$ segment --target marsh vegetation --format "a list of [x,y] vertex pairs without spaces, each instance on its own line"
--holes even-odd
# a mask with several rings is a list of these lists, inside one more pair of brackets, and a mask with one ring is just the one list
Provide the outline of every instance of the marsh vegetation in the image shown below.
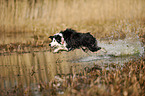
[[[0,95],[48,95],[74,95],[86,95],[91,96],[95,95],[102,96],[114,95],[119,96],[121,95],[126,96],[144,96],[145,84],[145,57],[144,53],[145,41],[145,1],[143,0],[0,0],[0,83]],[[50,41],[47,37],[67,28],[71,28],[76,30],[80,32],[91,32],[92,35],[97,38],[100,46],[104,47],[108,50],[108,54],[89,54],[85,53],[80,50],[76,50],[71,52],[64,52],[57,54],[53,54],[50,49],[48,45]]]
[[[90,0],[92,1],[86,0],[29,0],[12,0],[8,1],[4,0],[1,0],[0,3],[1,8],[0,9],[0,23],[1,21],[0,28],[1,32],[33,32],[45,35],[53,34],[59,31],[69,27],[69,28],[73,28],[79,31],[84,32],[90,31],[91,32],[95,34],[99,38],[107,36],[118,35],[118,34],[123,35],[126,33],[124,29],[124,27],[129,26],[136,30],[138,29],[138,34],[140,35],[144,33],[138,28],[142,28],[142,24],[144,24],[144,17],[145,15],[144,10],[144,5],[145,1],[143,0],[121,0],[117,1],[113,0]],[[118,31],[118,33],[117,34],[114,30]]]

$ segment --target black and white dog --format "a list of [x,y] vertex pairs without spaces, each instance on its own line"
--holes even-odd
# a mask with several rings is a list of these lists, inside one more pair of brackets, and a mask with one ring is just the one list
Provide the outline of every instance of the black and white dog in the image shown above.
[[53,48],[54,48],[54,53],[56,53],[60,51],[69,51],[73,50],[77,48],[82,48],[83,51],[87,51],[85,50],[88,49],[93,52],[96,52],[102,48],[100,47],[98,47],[97,44],[97,40],[89,33],[79,33],[72,29],[66,29],[66,30],[59,32],[61,33],[54,34],[54,36],[50,36],[49,38],[51,38],[52,42],[48,45]]

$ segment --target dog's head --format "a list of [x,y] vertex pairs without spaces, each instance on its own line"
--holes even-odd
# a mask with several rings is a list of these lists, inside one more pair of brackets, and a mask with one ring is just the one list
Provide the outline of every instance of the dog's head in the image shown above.
[[64,39],[62,34],[60,33],[56,33],[58,34],[54,34],[54,36],[50,36],[49,38],[53,41],[48,45],[51,47],[55,48],[63,45],[64,43]]

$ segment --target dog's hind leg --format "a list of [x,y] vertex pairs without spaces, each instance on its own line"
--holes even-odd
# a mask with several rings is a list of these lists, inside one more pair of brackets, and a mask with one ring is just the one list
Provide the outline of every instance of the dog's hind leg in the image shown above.
[[101,49],[101,47],[88,47],[90,51],[95,52]]
[[102,52],[107,53],[107,50],[105,48],[101,48],[100,51],[104,51]]
[[[102,51],[102,52],[107,53],[107,50],[105,48],[101,48],[100,46],[99,50],[97,49],[97,51],[92,50],[94,51],[90,50],[90,51],[92,51],[93,53],[100,53]],[[101,49],[100,49],[101,48]]]

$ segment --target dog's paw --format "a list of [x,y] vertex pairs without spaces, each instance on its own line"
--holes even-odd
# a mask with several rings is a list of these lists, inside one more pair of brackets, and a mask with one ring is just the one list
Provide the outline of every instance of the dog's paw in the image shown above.
[[54,53],[58,53],[60,51],[56,49],[52,52]]

